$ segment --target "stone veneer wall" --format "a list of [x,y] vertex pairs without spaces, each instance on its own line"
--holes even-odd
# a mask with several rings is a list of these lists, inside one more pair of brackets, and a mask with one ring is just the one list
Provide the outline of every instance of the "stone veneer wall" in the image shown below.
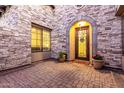
[[97,27],[98,36],[97,37],[97,51],[100,51],[103,56],[104,54],[106,65],[109,66],[119,68],[121,68],[121,59],[122,55],[121,42],[121,18],[115,16],[116,8],[117,6],[112,5],[114,6],[87,6],[83,8],[78,10],[79,9],[74,8],[74,6],[55,6],[55,11],[51,10],[51,7],[47,6],[12,6],[0,19],[0,70],[11,68],[28,64],[31,64],[31,22],[37,23],[37,24],[51,28],[53,30],[51,33],[51,50],[52,58],[57,58],[58,56],[58,52],[64,50],[62,51],[66,51],[69,46],[66,45],[67,39],[66,37],[67,33],[67,29],[69,25],[76,17],[81,16],[88,16],[92,18],[96,21]]
[[70,46],[66,46],[66,39],[67,29],[69,25],[76,17],[81,16],[88,16],[92,18],[96,21],[97,29],[97,35],[98,33],[97,40],[97,52],[99,51],[105,58],[106,67],[107,66],[118,68],[121,68],[122,64],[121,63],[122,52],[121,35],[121,18],[115,16],[117,6],[112,5],[110,6],[101,6],[95,5],[91,6],[85,6],[85,7],[81,9],[77,9],[73,7],[75,6],[67,6],[63,5],[65,6],[54,6],[56,7],[54,16],[55,15],[54,19],[55,23],[54,24],[54,29],[52,33],[52,57],[57,58],[57,55],[59,51],[66,51],[66,49]]
[[7,11],[0,19],[0,70],[4,70],[10,68],[16,67],[28,64],[31,64],[31,22],[37,23],[37,24],[48,27],[52,29],[53,25],[53,11],[51,7],[49,6],[26,6],[22,5],[24,6],[11,6],[11,8],[7,10]]

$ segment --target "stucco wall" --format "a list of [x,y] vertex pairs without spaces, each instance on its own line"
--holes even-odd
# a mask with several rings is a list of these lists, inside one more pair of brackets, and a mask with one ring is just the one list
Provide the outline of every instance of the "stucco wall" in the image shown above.
[[51,52],[35,52],[37,53],[33,53],[32,52],[31,57],[32,62],[40,61],[41,60],[51,58]]
[[69,30],[67,30],[68,27],[71,22],[77,17],[82,15],[83,16],[88,16],[95,20],[96,24],[97,32],[98,36],[97,37],[97,53],[98,51],[104,56],[106,65],[107,66],[118,68],[121,68],[122,64],[121,58],[122,56],[122,52],[121,45],[122,47],[121,40],[121,18],[115,16],[117,6],[111,5],[113,6],[99,6],[101,5],[86,6],[83,8],[78,10],[72,6],[67,6],[63,5],[65,6],[56,6],[55,12],[55,16],[54,18],[55,22],[53,38],[52,39],[54,40],[52,46],[53,53],[52,57],[57,58],[57,55],[60,50],[66,51],[67,47],[69,47],[70,46],[66,46],[66,42],[69,42],[67,41],[66,40],[66,36]]
[[31,22],[33,22],[43,26],[48,27],[52,29],[53,25],[52,21],[53,19],[53,12],[51,8],[52,7],[46,6],[26,6],[22,5],[24,6],[11,6],[11,7],[0,19],[0,70],[2,70],[15,67],[24,65],[32,63],[31,62]]

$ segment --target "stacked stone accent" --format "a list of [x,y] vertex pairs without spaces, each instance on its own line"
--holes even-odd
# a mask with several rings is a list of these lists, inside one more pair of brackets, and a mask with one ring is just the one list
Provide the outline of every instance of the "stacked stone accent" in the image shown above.
[[86,6],[80,9],[75,8],[72,4],[72,6],[68,6],[62,5],[64,6],[58,6],[56,5],[54,10],[49,6],[28,6],[22,5],[24,6],[11,6],[11,8],[7,10],[5,14],[0,18],[0,70],[16,67],[28,64],[31,64],[31,22],[47,27],[53,29],[51,33],[51,57],[53,58],[57,58],[58,56],[58,52],[61,51],[67,51],[68,45],[66,45],[67,39],[67,29],[69,25],[76,17],[81,16],[86,16],[90,17],[95,20],[96,24],[97,32],[98,36],[97,37],[97,53],[98,51],[104,56],[106,65],[107,66],[118,68],[121,68],[122,46],[121,41],[121,18],[115,16],[117,6],[111,5],[113,6],[102,6],[94,5]]
[[31,22],[47,27],[51,28],[52,30],[53,22],[52,24],[53,16],[53,11],[51,7],[49,6],[26,6],[22,5],[24,6],[11,6],[11,8],[7,10],[5,14],[0,18],[0,70],[3,70],[20,66],[28,64],[31,64]]
[[52,46],[53,54],[55,55],[51,55],[56,58],[59,51],[66,51],[66,49],[70,46],[66,46],[66,42],[68,42],[66,38],[66,36],[68,29],[67,29],[69,25],[76,17],[81,16],[87,16],[92,18],[96,21],[97,35],[97,52],[99,51],[104,57],[106,65],[107,66],[118,68],[121,68],[122,47],[121,40],[121,18],[115,16],[117,6],[111,5],[113,6],[100,6],[96,5],[90,6],[86,6],[85,7],[81,9],[77,9],[73,6],[56,6],[55,12],[55,16],[54,18],[55,24],[53,34],[54,34],[52,38],[55,41],[52,41],[53,48]]

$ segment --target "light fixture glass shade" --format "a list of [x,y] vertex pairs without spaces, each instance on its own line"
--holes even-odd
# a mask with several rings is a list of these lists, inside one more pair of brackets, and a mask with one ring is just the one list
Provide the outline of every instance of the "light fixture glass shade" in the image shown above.
[[76,9],[80,9],[85,7],[85,5],[76,5],[74,6]]
[[80,21],[78,25],[80,26],[78,27],[85,26],[86,22],[82,21],[81,23]]

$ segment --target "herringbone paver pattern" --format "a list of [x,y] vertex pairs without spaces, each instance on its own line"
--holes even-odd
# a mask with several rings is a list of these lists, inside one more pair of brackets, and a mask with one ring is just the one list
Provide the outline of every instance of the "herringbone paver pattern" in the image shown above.
[[14,72],[5,73],[5,70],[4,72],[0,72],[0,87],[12,87],[17,88],[15,87],[34,88],[40,88],[38,87],[47,88],[51,87],[58,88],[73,88],[71,87],[78,88],[95,88],[104,87],[106,88],[117,87],[117,85],[114,79],[114,78],[111,73],[112,73],[111,71],[107,70],[96,70],[92,67],[87,65],[75,63],[68,63],[70,62],[62,63],[58,63],[54,61],[51,60],[50,62],[50,60],[45,62],[40,62],[30,67],[27,67],[23,69],[17,70],[12,71]]

